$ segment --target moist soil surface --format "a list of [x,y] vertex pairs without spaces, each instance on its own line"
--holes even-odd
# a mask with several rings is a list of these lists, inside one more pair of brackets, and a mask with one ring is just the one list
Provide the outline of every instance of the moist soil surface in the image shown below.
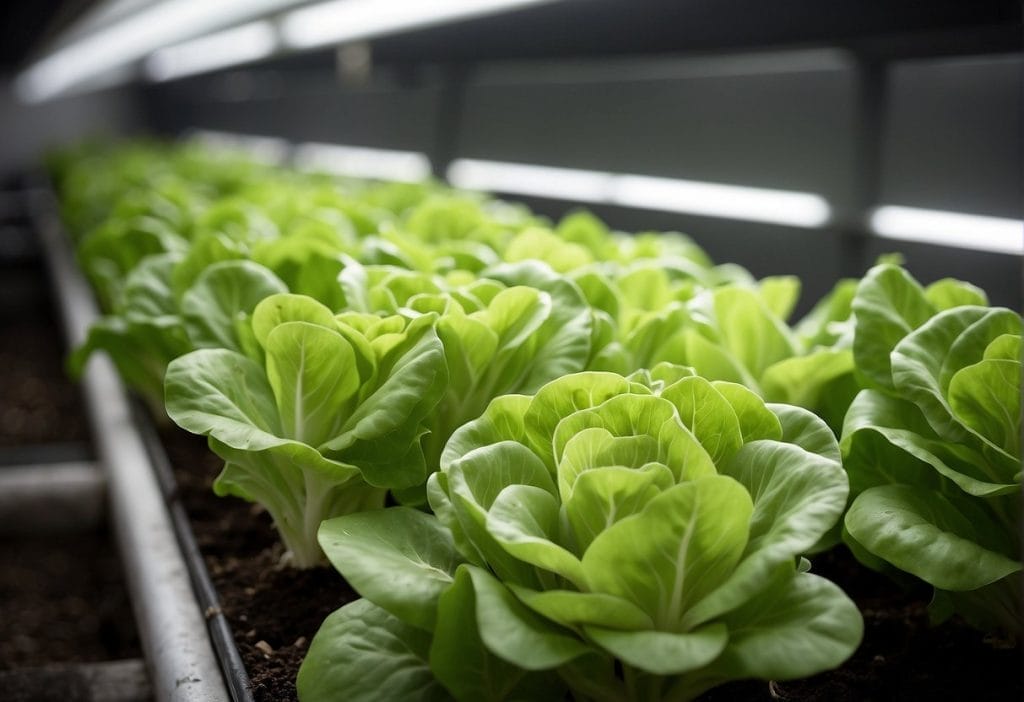
[[[97,662],[139,657],[141,653],[123,577],[124,572],[109,533],[101,530],[26,536],[11,534],[0,535],[0,672],[54,664]],[[42,460],[57,460],[65,454],[77,456],[81,451],[60,452],[60,447],[89,446],[88,426],[78,390],[65,374],[63,363],[64,345],[45,305],[34,300],[33,313],[4,314],[0,320],[0,453],[21,462],[37,448],[43,450]],[[0,293],[7,294],[9,289],[0,286]]]
[[835,582],[855,601],[864,618],[864,640],[854,655],[841,668],[803,680],[772,683],[741,682],[720,687],[702,697],[706,702],[736,700],[764,701],[797,700],[860,702],[901,702],[914,700],[992,702],[1024,699],[1022,679],[1022,650],[1020,644],[977,631],[956,617],[936,626],[930,626],[927,608],[932,590],[923,583],[905,590],[884,576],[862,567],[843,545],[812,558],[812,571]]
[[[838,583],[860,607],[866,623],[863,644],[843,667],[805,680],[769,683],[748,681],[724,685],[702,696],[703,702],[806,700],[817,702],[873,702],[915,700],[969,700],[977,702],[1024,699],[1021,646],[978,632],[956,618],[932,628],[926,611],[930,593],[925,585],[907,590],[860,566],[843,546],[814,558],[812,571]],[[280,567],[281,551],[268,516],[262,510],[236,499],[215,497],[210,486],[222,465],[201,439],[168,428],[161,432],[196,536],[251,678],[254,698],[259,702],[285,702],[296,700],[294,680],[310,640],[327,614],[357,597],[338,573],[326,568],[298,572]]]
[[102,532],[24,537],[6,536],[0,540],[0,671],[59,663],[79,663],[134,658],[141,655],[128,596],[123,584],[123,571],[109,534]]

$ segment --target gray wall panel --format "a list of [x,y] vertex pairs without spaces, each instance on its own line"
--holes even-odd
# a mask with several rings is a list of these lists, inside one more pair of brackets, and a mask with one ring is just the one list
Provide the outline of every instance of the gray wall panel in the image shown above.
[[458,155],[798,190],[837,195],[845,192],[854,146],[851,142],[854,90],[852,71],[832,52],[802,52],[794,54],[768,54],[758,58],[681,59],[655,64],[639,62],[616,70],[613,78],[596,79],[599,68],[574,72],[543,64],[519,68],[519,80],[484,73],[469,85],[461,127]]
[[361,88],[342,87],[331,75],[298,77],[270,72],[256,72],[250,76],[249,95],[242,99],[226,85],[226,77],[202,77],[150,92],[151,110],[162,131],[173,133],[193,127],[262,135],[280,136],[295,141],[318,141],[411,150],[430,151],[436,137],[436,122],[439,88],[431,85],[403,88],[387,80]]
[[129,88],[75,96],[35,105],[27,105],[19,102],[14,96],[9,82],[0,82],[0,177],[5,177],[39,165],[40,160],[47,150],[87,138],[102,136],[126,136],[144,129],[136,93]]
[[889,107],[882,152],[881,199],[888,203],[1008,217],[1021,217],[1022,121],[1022,86],[1024,82],[1024,60],[1019,55],[961,59],[931,59],[893,65],[889,81]]

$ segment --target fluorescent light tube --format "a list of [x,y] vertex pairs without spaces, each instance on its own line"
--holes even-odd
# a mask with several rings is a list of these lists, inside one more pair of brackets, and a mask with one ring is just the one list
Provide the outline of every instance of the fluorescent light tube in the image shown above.
[[612,203],[624,206],[749,221],[765,222],[807,228],[821,227],[830,220],[831,209],[824,197],[812,193],[635,175],[621,175],[616,178],[616,186],[611,199]]
[[411,182],[417,182],[427,179],[431,174],[431,164],[426,155],[419,152],[317,143],[304,143],[296,146],[293,156],[295,167],[307,171],[321,171],[352,177]]
[[277,137],[242,134],[209,130],[196,129],[189,132],[188,138],[215,149],[223,149],[242,152],[255,160],[270,164],[279,165],[285,163],[291,148],[289,142],[283,138]]
[[277,47],[277,37],[273,25],[268,21],[258,21],[211,34],[156,51],[146,60],[145,71],[150,78],[156,81],[165,81],[257,60],[271,55]]
[[593,203],[603,203],[623,206],[741,220],[766,222],[813,229],[825,225],[831,217],[831,207],[822,196],[811,193],[637,175],[471,159],[456,159],[450,166],[447,174],[449,182],[458,187]]
[[447,178],[450,183],[459,188],[563,199],[592,203],[607,202],[612,191],[613,177],[610,173],[536,165],[465,159],[455,159],[447,169]]
[[282,18],[281,27],[282,39],[287,47],[304,49],[375,37],[406,30],[422,28],[447,22],[492,14],[527,6],[552,2],[555,0],[334,0],[291,11]]
[[1020,255],[1024,253],[1024,223],[1019,219],[986,216],[902,206],[885,205],[877,208],[871,215],[870,222],[872,230],[879,236],[892,239],[930,243],[962,248]]
[[156,50],[218,29],[228,25],[248,20],[293,4],[295,0],[166,0],[158,3],[152,3],[121,19],[54,50],[18,76],[15,86],[19,98],[27,102],[38,102],[83,89],[90,81],[134,63]]

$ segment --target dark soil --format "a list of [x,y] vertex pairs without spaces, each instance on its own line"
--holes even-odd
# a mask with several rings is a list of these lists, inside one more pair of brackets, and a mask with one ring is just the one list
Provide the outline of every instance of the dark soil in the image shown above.
[[782,700],[825,702],[894,702],[908,700],[999,702],[1024,699],[1021,646],[979,632],[956,618],[934,627],[929,624],[927,605],[931,595],[928,586],[904,589],[883,576],[860,566],[845,547],[838,547],[831,552],[812,558],[812,571],[839,584],[857,604],[864,616],[865,630],[864,640],[851,659],[838,669],[805,680],[774,683],[746,682],[723,686],[702,697],[703,702],[726,702],[732,700],[775,702]]
[[59,663],[103,661],[137,657],[141,655],[128,596],[122,583],[123,571],[108,533],[87,533],[23,538],[4,537],[0,544],[0,670]]
[[155,698],[149,681],[144,661],[139,658],[121,661],[61,664],[51,664],[43,667],[25,668],[0,672],[0,687],[3,691],[4,702],[153,702]]
[[178,491],[189,515],[196,538],[219,596],[222,610],[229,621],[251,680],[253,697],[258,702],[285,702],[296,699],[295,678],[309,644],[326,616],[357,596],[337,572],[327,567],[302,571],[279,567],[282,551],[269,517],[262,509],[235,498],[214,496],[211,486],[221,467],[221,461],[207,449],[205,440],[167,428],[161,433],[178,482]]
[[[806,680],[771,683],[747,681],[725,685],[702,696],[703,702],[800,700],[818,702],[881,702],[925,699],[987,701],[1024,699],[1021,677],[1022,648],[986,636],[956,619],[931,628],[926,609],[930,594],[926,586],[906,591],[886,578],[859,566],[843,546],[814,558],[812,571],[834,580],[855,600],[865,617],[865,640],[851,659],[839,669]],[[326,569],[302,572],[279,569],[280,548],[266,513],[234,498],[216,498],[209,487],[221,466],[202,440],[175,432],[163,433],[196,534],[252,680],[254,697],[260,702],[295,701],[294,679],[309,641],[327,614],[356,597],[336,572]]]
[[64,348],[55,325],[45,320],[11,320],[0,324],[0,447],[22,446],[28,444],[50,444],[88,441],[88,427],[78,390],[65,374],[63,363]]

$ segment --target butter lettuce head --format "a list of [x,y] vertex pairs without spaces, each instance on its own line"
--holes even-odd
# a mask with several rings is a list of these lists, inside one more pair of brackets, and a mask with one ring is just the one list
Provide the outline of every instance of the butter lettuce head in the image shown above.
[[948,279],[923,288],[904,270],[891,264],[873,268],[858,287],[853,303],[856,319],[854,354],[866,388],[855,399],[843,425],[842,450],[855,497],[844,523],[855,552],[869,565],[882,570],[907,572],[935,586],[934,613],[940,617],[956,610],[981,627],[1001,627],[1019,633],[1021,626],[1020,582],[1021,396],[1021,318],[1012,310],[989,307],[978,288]]
[[[383,265],[365,266],[348,259],[339,279],[349,310],[342,318],[352,318],[355,312],[372,317],[380,315],[428,316],[443,347],[448,379],[437,408],[422,420],[430,431],[422,440],[429,469],[437,470],[443,445],[457,428],[480,415],[494,397],[510,393],[532,392],[555,378],[584,369],[595,350],[595,318],[578,286],[539,262],[499,265],[488,270],[485,277],[455,273],[442,277]],[[422,491],[400,497],[404,500],[426,502]]]
[[443,352],[430,315],[416,317],[336,316],[323,305],[303,295],[275,294],[258,303],[247,328],[245,351],[226,348],[200,349],[174,360],[167,369],[165,388],[168,415],[183,429],[209,437],[211,449],[226,461],[214,487],[218,493],[235,495],[264,505],[272,517],[295,566],[308,567],[324,560],[315,535],[321,521],[331,516],[383,505],[385,490],[406,488],[422,483],[428,474],[419,439],[426,430],[422,423],[443,393],[447,379]]
[[[800,558],[839,520],[849,491],[834,437],[826,425],[807,411],[785,405],[768,405],[740,384],[708,381],[679,366],[664,365],[626,377],[600,372],[576,373],[548,383],[534,395],[508,395],[493,400],[483,414],[454,433],[427,488],[434,517],[402,508],[328,520],[319,533],[326,554],[355,588],[375,606],[372,615],[433,636],[421,661],[456,699],[511,699],[540,676],[562,681],[547,690],[554,700],[568,688],[582,695],[603,689],[604,698],[625,698],[639,685],[654,699],[689,699],[727,680],[752,677],[782,679],[809,675],[839,665],[858,645],[863,624],[855,606],[835,585],[800,566]],[[312,693],[329,677],[343,690],[346,673],[327,659],[338,631],[330,628],[316,637],[298,682],[303,700],[327,699]]]
[[655,292],[657,275],[644,275],[634,289],[650,293],[639,307],[635,298],[619,316],[621,341],[631,368],[650,367],[660,362],[681,363],[692,367],[705,378],[741,383],[769,401],[796,405],[815,411],[838,433],[844,414],[858,388],[853,377],[854,365],[849,336],[840,330],[850,313],[848,285],[840,285],[805,319],[794,328],[786,323],[799,294],[799,281],[790,276],[769,277],[757,282],[748,279],[692,288],[685,297],[670,288]]
[[104,352],[110,356],[125,382],[148,401],[156,418],[164,418],[164,377],[168,364],[174,359],[196,348],[226,348],[240,351],[248,335],[247,324],[255,306],[266,296],[287,291],[285,285],[271,271],[251,261],[229,260],[215,263],[205,268],[180,295],[175,293],[174,276],[185,260],[181,254],[167,253],[145,257],[126,277],[113,310],[90,327],[86,340],[71,356],[69,366],[74,375],[80,374],[93,352]]

